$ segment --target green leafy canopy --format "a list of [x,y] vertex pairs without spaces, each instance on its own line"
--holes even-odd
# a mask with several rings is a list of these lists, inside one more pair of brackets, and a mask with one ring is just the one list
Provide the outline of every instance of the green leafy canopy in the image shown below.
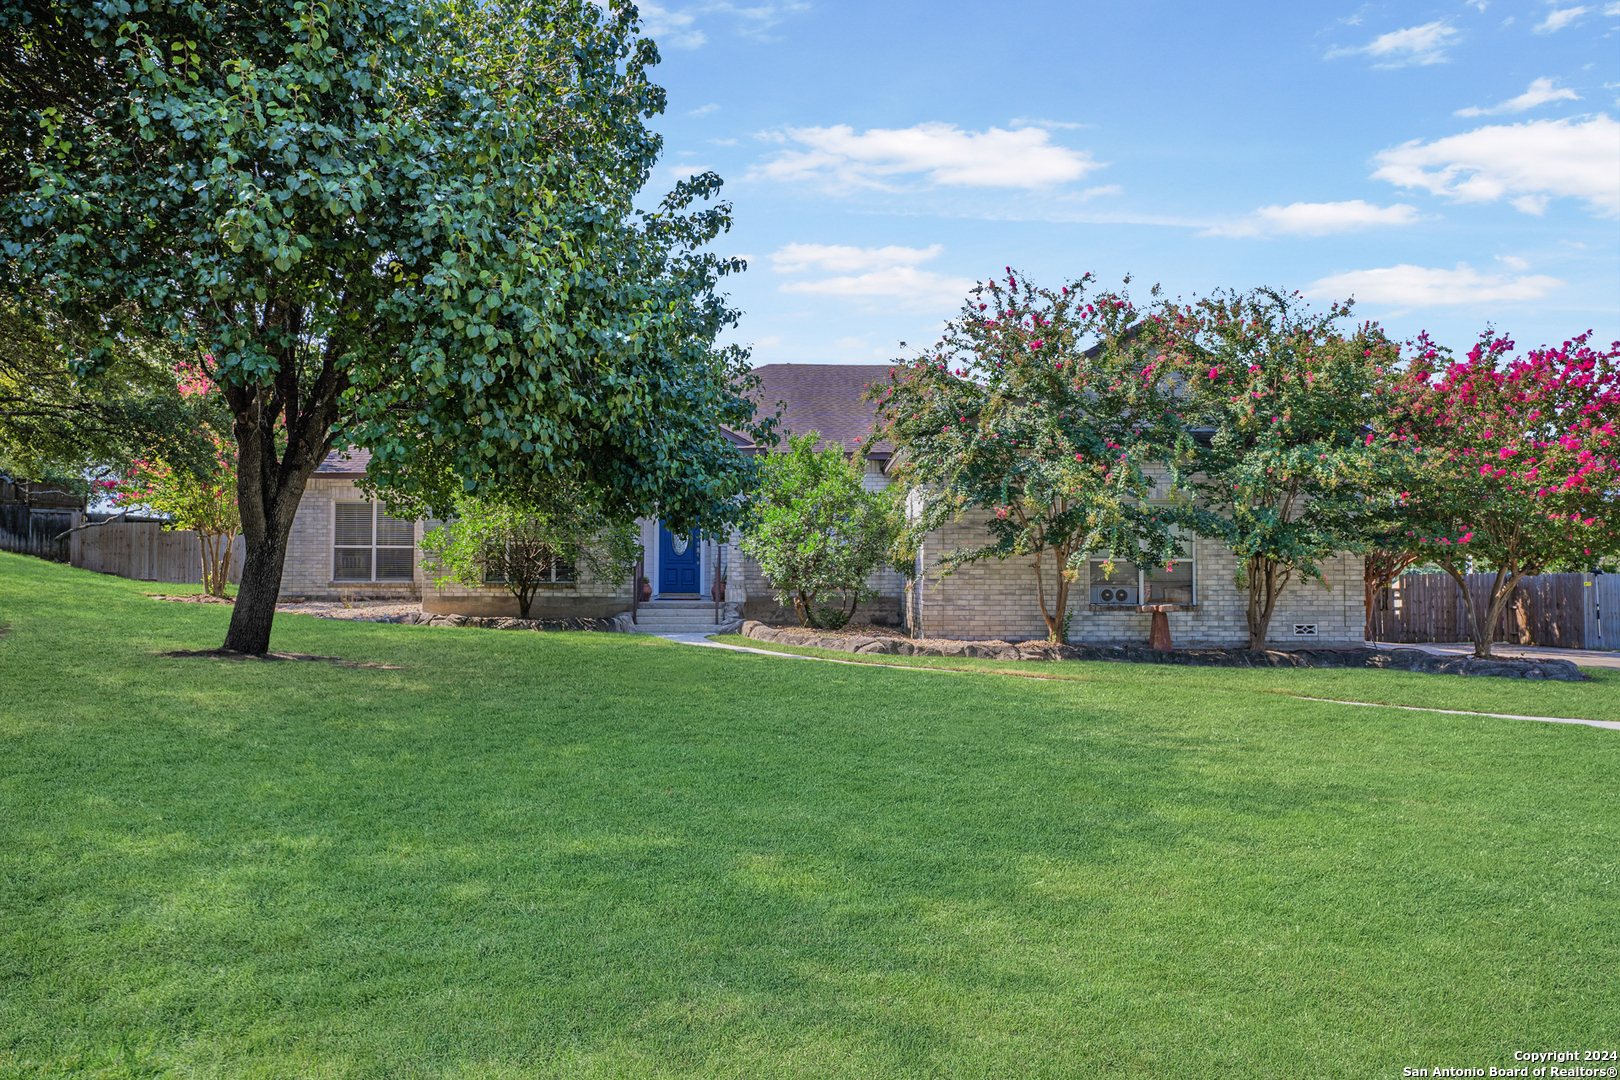
[[458,491],[488,496],[568,482],[618,520],[655,511],[680,529],[739,519],[754,470],[721,428],[756,434],[745,351],[715,346],[716,335],[738,317],[716,290],[720,277],[743,267],[705,249],[730,223],[712,173],[685,180],[652,212],[633,208],[662,145],[644,121],[664,108],[664,94],[646,75],[658,58],[628,2],[602,7],[584,0],[275,0],[255,4],[190,0],[0,0],[0,287],[36,289],[54,311],[98,329],[79,357],[83,371],[104,369],[126,321],[215,358],[210,371],[233,415],[247,564],[228,642],[249,652],[265,649],[286,539],[307,479],[332,446],[353,442],[372,450],[371,483],[445,510]]

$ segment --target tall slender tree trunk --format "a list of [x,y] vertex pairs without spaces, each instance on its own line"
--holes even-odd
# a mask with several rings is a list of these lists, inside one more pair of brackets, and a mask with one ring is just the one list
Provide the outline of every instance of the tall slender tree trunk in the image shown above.
[[1037,594],[1042,616],[1048,631],[1048,640],[1055,643],[1063,643],[1063,619],[1065,615],[1069,586],[1065,573],[1067,560],[1065,551],[1053,548],[1057,574],[1054,586],[1055,611],[1048,607],[1042,552],[1037,550],[1033,559],[1033,570],[1037,585]]
[[[221,386],[234,415],[233,432],[238,445],[237,494],[245,552],[243,573],[223,649],[257,656],[267,653],[290,533],[308,481],[331,448],[342,393],[348,388],[347,378],[335,367],[340,343],[328,339],[318,370],[306,383],[300,377],[296,346],[287,346],[280,355],[280,368],[270,383]],[[265,308],[265,322],[284,332],[281,340],[294,339],[302,315],[296,308],[273,303]]]

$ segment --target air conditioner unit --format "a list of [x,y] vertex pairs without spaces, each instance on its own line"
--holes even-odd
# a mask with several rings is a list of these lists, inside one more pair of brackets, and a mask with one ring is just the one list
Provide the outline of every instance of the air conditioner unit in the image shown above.
[[1133,586],[1117,585],[1106,585],[1108,586],[1093,587],[1091,591],[1091,602],[1098,605],[1129,606],[1135,606],[1139,603],[1137,588]]

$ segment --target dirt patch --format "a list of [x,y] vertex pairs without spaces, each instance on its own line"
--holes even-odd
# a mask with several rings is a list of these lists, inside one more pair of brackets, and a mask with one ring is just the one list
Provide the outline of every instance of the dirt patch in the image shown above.
[[170,595],[158,594],[144,594],[153,599],[172,602],[193,603],[206,603],[234,605],[234,599],[227,597],[217,597],[202,593],[197,594]]
[[278,602],[277,614],[301,614],[321,618],[374,622],[399,622],[402,616],[419,613],[421,608],[420,600],[352,600],[347,603],[339,600],[311,600],[294,596]]
[[278,652],[270,652],[262,654],[249,654],[223,649],[203,650],[177,650],[164,652],[157,655],[169,658],[204,658],[219,659],[239,662],[248,661],[275,662],[279,661],[322,662],[342,667],[393,670],[403,670],[402,666],[375,662],[359,662],[346,660],[340,657]]

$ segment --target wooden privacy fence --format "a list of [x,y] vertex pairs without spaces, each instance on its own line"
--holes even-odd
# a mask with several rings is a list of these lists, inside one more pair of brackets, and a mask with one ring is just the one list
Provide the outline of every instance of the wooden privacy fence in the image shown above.
[[[76,567],[132,579],[168,583],[201,583],[201,542],[195,533],[188,530],[165,530],[159,522],[136,521],[115,521],[74,532],[71,536],[71,564]],[[246,547],[238,537],[233,545],[228,581],[239,583]]]
[[82,519],[82,515],[70,510],[43,510],[14,502],[0,504],[0,550],[35,556],[59,562],[70,562],[70,545],[68,539],[56,539]]
[[[1492,641],[1569,648],[1620,649],[1620,576],[1567,573],[1522,578],[1492,634]],[[1368,612],[1367,632],[1370,639],[1389,643],[1472,642],[1474,631],[1457,583],[1446,573],[1406,574],[1375,597],[1373,610]],[[1470,592],[1482,609],[1486,605],[1495,574],[1474,574],[1467,577]]]

